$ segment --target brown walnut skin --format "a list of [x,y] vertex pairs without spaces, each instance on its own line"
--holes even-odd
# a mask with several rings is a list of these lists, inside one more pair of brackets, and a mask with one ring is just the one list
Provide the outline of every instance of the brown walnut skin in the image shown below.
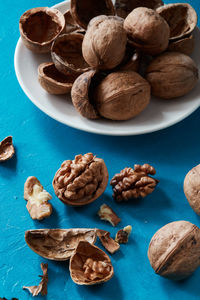
[[200,164],[199,164],[188,172],[184,180],[184,192],[187,199],[190,205],[195,212],[199,215],[200,215]]
[[161,7],[156,10],[166,21],[168,24],[170,28],[170,41],[175,40],[181,39],[191,34],[195,28],[197,23],[197,16],[196,12],[190,4],[184,3],[174,3],[176,4],[171,4],[165,5]]
[[71,13],[73,18],[76,22],[78,24],[83,28],[86,29],[91,19],[92,19],[97,16],[102,15],[115,15],[115,9],[113,5],[112,0],[100,0],[102,1],[96,0],[71,0]]
[[99,16],[93,19],[92,19],[88,26],[86,33],[83,40],[82,49],[83,56],[85,60],[91,67],[102,70],[112,69],[121,63],[124,57],[126,49],[127,37],[126,33],[123,27],[123,19],[113,16]]
[[180,52],[186,55],[190,56],[192,53],[194,49],[195,43],[194,37],[195,36],[191,35],[190,36],[182,38],[183,39],[172,41],[170,42],[167,51],[178,52]]
[[146,72],[146,80],[150,83],[152,90],[152,94],[157,97],[164,99],[171,99],[183,96],[190,92],[195,86],[198,80],[198,70],[193,60],[188,56],[182,53],[174,52],[166,52],[155,58],[149,65]]
[[150,99],[150,86],[147,81],[135,72],[129,71],[118,71],[110,74],[102,80],[100,84],[96,88],[94,97],[97,110],[102,117],[113,120],[127,120],[132,118],[141,113],[146,107],[149,103]]
[[189,222],[185,221],[177,221],[168,224],[163,227],[156,232],[152,238],[150,244],[149,243],[148,256],[149,260],[152,267],[158,275],[165,277],[169,279],[177,280],[181,280],[191,275],[196,269],[200,264],[200,229],[196,226]]
[[19,23],[19,28],[21,37],[24,44],[28,49],[36,53],[49,53],[51,49],[51,46],[54,40],[63,30],[65,25],[65,21],[64,17],[61,12],[55,9],[46,7],[37,7],[39,8],[34,8],[27,11],[21,16]]
[[94,201],[101,196],[101,194],[105,191],[108,181],[108,172],[105,164],[103,159],[98,158],[91,153],[88,153],[84,155],[77,155],[73,161],[69,160],[63,162],[60,169],[56,173],[53,182],[54,191],[57,196],[63,203],[74,206],[81,206],[86,205]]

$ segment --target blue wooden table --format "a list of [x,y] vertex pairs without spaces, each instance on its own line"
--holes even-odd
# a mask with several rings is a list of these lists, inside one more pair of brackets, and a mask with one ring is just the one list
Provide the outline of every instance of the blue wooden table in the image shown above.
[[[68,262],[55,262],[49,261],[49,292],[46,298],[38,297],[38,299],[58,300],[85,299],[125,300],[140,299],[183,299],[187,300],[200,299],[200,269],[191,277],[183,282],[172,282],[155,275],[147,258],[147,251],[149,242],[153,234],[162,226],[169,222],[177,220],[188,220],[200,227],[200,219],[192,210],[185,198],[183,191],[183,179],[188,170],[200,162],[200,140],[199,136],[200,116],[200,109],[194,113],[184,121],[170,128],[148,135],[128,137],[109,137],[90,134],[79,131],[60,124],[39,111],[29,100],[22,91],[15,76],[13,61],[15,46],[19,37],[18,24],[21,13],[30,8],[40,6],[51,6],[56,4],[56,0],[26,0],[16,1],[4,0],[0,7],[1,24],[0,31],[0,140],[9,135],[13,136],[16,149],[16,154],[14,158],[6,163],[0,165],[0,297],[24,299],[32,299],[27,291],[22,290],[22,285],[34,285],[39,283],[40,263],[47,261],[31,251],[24,241],[24,234],[26,230],[36,228],[98,227],[110,231],[113,236],[116,229],[99,220],[95,213],[103,202],[110,204],[123,220],[117,229],[129,224],[133,225],[133,233],[128,244],[121,246],[121,250],[111,257],[115,272],[115,276],[108,282],[99,286],[87,287],[75,285],[70,278],[68,267]],[[63,205],[56,197],[51,184],[54,174],[64,159],[73,159],[74,155],[92,152],[105,160],[111,179],[114,174],[127,166],[132,166],[136,163],[150,162],[157,170],[157,178],[161,181],[155,192],[140,202],[134,203],[117,204],[113,201],[111,188],[109,184],[105,193],[95,202],[88,206],[81,208],[74,208]],[[53,214],[50,218],[40,222],[31,220],[26,208],[26,203],[23,197],[23,188],[25,180],[30,175],[35,175],[52,195]],[[189,2],[199,11],[199,0],[190,0]]]

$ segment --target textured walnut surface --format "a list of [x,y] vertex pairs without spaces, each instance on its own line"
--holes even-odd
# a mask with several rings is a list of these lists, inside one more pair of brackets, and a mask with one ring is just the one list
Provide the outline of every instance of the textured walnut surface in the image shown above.
[[156,172],[154,168],[148,164],[143,164],[145,165],[136,165],[135,164],[134,169],[130,168],[126,168],[122,170],[119,174],[117,174],[113,177],[111,181],[111,185],[113,189],[113,196],[116,201],[127,201],[133,198],[145,197],[149,194],[153,192],[158,182],[159,181],[149,176],[150,175],[155,175]]
[[195,40],[193,35],[191,34],[192,35],[183,38],[179,40],[171,41],[167,50],[169,51],[176,52],[180,52],[182,53],[190,56],[192,53],[194,49],[195,44]]
[[0,143],[0,162],[1,162],[11,159],[15,153],[15,150],[13,144],[12,138],[13,137],[9,136],[7,137],[3,140]]
[[184,192],[187,199],[190,205],[195,212],[199,215],[200,215],[200,165],[197,165],[188,172],[184,180]]
[[69,160],[65,161],[55,175],[53,182],[53,186],[56,194],[60,200],[67,204],[74,205],[84,205],[89,203],[97,199],[104,191],[107,185],[108,179],[108,172],[104,162],[102,159],[95,157],[92,153],[88,153],[84,155],[77,155],[73,161]]

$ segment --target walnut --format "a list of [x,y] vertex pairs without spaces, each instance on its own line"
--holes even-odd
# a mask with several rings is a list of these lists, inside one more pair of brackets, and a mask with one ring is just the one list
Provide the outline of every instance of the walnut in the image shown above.
[[133,11],[132,10],[138,7],[145,7],[153,9],[155,9],[163,5],[163,1],[161,0],[116,0],[115,2],[115,6],[117,15],[123,18],[126,18],[129,13]]
[[45,191],[43,187],[37,178],[33,176],[29,177],[28,177],[25,183],[24,188],[24,198],[27,202],[28,201],[26,206],[29,213],[32,219],[42,220],[43,219],[50,216],[52,212],[52,208],[51,204],[48,203],[48,200],[52,199],[52,196],[46,191]]
[[155,188],[159,181],[149,176],[150,175],[155,175],[156,173],[155,169],[151,166],[149,164],[139,165],[135,164],[134,169],[130,168],[127,168],[123,169],[120,173],[115,175],[112,179],[110,183],[113,189],[113,197],[116,201],[120,202],[121,201],[127,201],[134,198],[145,197],[149,194],[153,192]]
[[86,29],[91,19],[92,19],[97,16],[102,15],[113,15],[115,14],[115,10],[113,5],[112,0],[100,0],[102,1],[96,0],[83,0],[85,1],[79,0],[71,0],[71,13],[73,18],[82,28]]
[[3,140],[0,142],[0,162],[3,162],[8,160],[12,158],[15,153],[15,150],[13,145],[12,136],[9,136],[7,137]]
[[72,33],[68,34],[63,34],[57,37],[53,43],[52,46],[51,53],[52,59],[54,63],[56,68],[62,73],[68,76],[69,76],[69,72],[70,73],[78,75],[91,69],[90,67],[84,59],[82,53],[82,49],[83,35],[79,33]]
[[117,242],[110,237],[110,233],[108,231],[100,230],[101,229],[97,230],[97,235],[99,238],[102,244],[106,250],[112,254],[119,250],[120,246]]
[[63,31],[63,33],[70,33],[75,32],[84,34],[85,32],[85,30],[77,24],[75,20],[73,18],[71,14],[71,11],[69,10],[67,10],[64,15],[65,21],[65,27]]
[[20,34],[23,42],[26,47],[30,50],[37,53],[46,53],[50,52],[52,43],[55,38],[63,31],[65,24],[65,20],[63,14],[59,10],[51,8],[45,7],[37,7],[39,8],[34,8],[27,11],[21,16],[19,24]]
[[129,40],[135,47],[139,49],[143,52],[152,55],[157,55],[161,53],[167,49],[169,41],[170,31],[169,27],[166,21],[155,11],[151,9],[143,7],[140,7],[133,10],[126,18],[124,22],[124,27],[128,35]]
[[170,28],[170,40],[177,40],[187,36],[191,34],[195,28],[197,24],[197,16],[196,12],[190,4],[186,3],[173,3],[175,4],[171,4],[165,5],[157,9],[157,11],[167,22]]
[[77,77],[77,75],[69,73],[68,75],[65,75],[57,70],[54,64],[54,63],[49,62],[51,63],[43,63],[39,65],[38,70],[38,79],[40,84],[48,93],[53,94],[65,94],[71,91],[71,90],[73,83]]
[[85,60],[91,67],[103,70],[112,69],[121,63],[124,57],[126,48],[127,38],[126,32],[123,28],[123,19],[115,16],[100,16],[91,20],[83,40],[82,49],[83,56]]
[[94,244],[96,240],[96,230],[87,228],[75,228],[71,229],[44,229],[30,230],[26,231],[25,235],[25,239],[28,246],[35,252],[39,255],[47,259],[59,261],[64,261],[69,259],[74,252],[77,246],[80,241],[86,241],[92,244]]
[[127,120],[132,118],[141,113],[146,107],[149,103],[150,99],[150,87],[147,81],[135,72],[129,71],[117,71],[119,72],[114,72],[105,77],[100,83],[95,90],[94,95],[95,102],[96,108],[99,114],[105,118],[113,120]]
[[117,232],[115,239],[116,242],[120,244],[122,243],[126,244],[124,243],[128,243],[128,239],[132,230],[132,226],[129,225],[125,227]]
[[99,208],[98,214],[101,220],[104,220],[109,222],[115,227],[121,220],[112,209],[108,205],[104,204],[102,206],[101,204],[100,210]]
[[42,279],[39,285],[38,286],[34,286],[26,287],[28,286],[23,286],[23,290],[24,289],[30,290],[29,291],[32,295],[33,296],[37,296],[41,293],[42,297],[43,296],[47,295],[47,291],[48,277],[48,264],[41,263],[41,265],[40,265],[43,272],[43,275],[39,277],[42,277]]
[[194,42],[194,37],[191,33],[191,35],[183,38],[179,40],[171,41],[167,50],[168,51],[176,52],[180,52],[190,56],[192,53],[193,52],[195,43]]
[[189,222],[185,221],[178,221],[167,224],[156,232],[152,238],[149,246],[148,253],[148,257],[151,265],[157,274],[170,279],[177,280],[181,280],[191,275],[200,264],[200,229],[196,226]]
[[199,215],[200,215],[200,164],[190,170],[185,177],[184,184],[184,192],[187,199],[190,205],[195,212]]
[[83,285],[90,285],[102,283],[107,281],[111,279],[114,273],[113,267],[111,263],[110,259],[106,253],[97,247],[85,241],[80,241],[75,251],[70,260],[70,274],[72,279],[76,284]]
[[56,173],[53,182],[54,191],[57,196],[63,203],[68,204],[74,206],[79,206],[88,204],[96,200],[103,193],[106,188],[108,181],[108,172],[105,164],[103,160],[95,156],[91,153],[88,153],[84,155],[77,155],[73,161],[69,160],[63,162],[60,169]]
[[194,61],[188,56],[184,54],[176,52],[166,52],[153,60],[148,66],[146,74],[146,78],[151,86],[153,95],[164,99],[170,99],[183,96],[190,92],[195,86],[198,80],[198,70],[196,65]]

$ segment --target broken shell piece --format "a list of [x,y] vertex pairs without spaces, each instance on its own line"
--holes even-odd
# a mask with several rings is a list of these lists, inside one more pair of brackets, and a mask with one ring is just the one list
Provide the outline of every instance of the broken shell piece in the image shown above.
[[29,213],[32,219],[42,220],[43,219],[50,216],[52,212],[52,208],[51,204],[48,203],[48,200],[52,199],[52,196],[45,190],[44,189],[40,182],[36,177],[32,176],[31,176],[27,178],[27,179],[24,186],[24,198],[27,202],[28,201],[26,206]]
[[92,244],[94,244],[96,240],[96,229],[80,228],[73,228],[71,229],[48,229],[28,230],[25,234],[25,238],[26,242],[31,249],[39,255],[43,257],[51,260],[62,261],[68,260],[70,258],[77,246],[80,241],[86,241]]
[[46,53],[50,52],[51,46],[54,39],[63,31],[65,24],[65,20],[63,14],[59,10],[51,8],[45,7],[37,7],[39,8],[34,8],[27,11],[20,17],[19,27],[22,40],[25,46],[30,50],[37,53]]
[[170,28],[170,40],[175,40],[180,39],[187,36],[192,33],[196,26],[197,22],[197,16],[196,12],[193,7],[189,4],[185,3],[177,3],[173,4],[169,4],[158,8],[157,11],[167,22]]
[[69,73],[68,75],[65,75],[57,70],[54,64],[54,63],[49,62],[51,63],[42,63],[38,68],[38,79],[40,84],[48,93],[53,94],[65,94],[71,91],[72,86],[77,76],[73,74]]
[[113,15],[115,14],[115,10],[113,4],[111,0],[100,0],[102,1],[96,0],[83,0],[85,1],[79,0],[71,0],[71,13],[73,18],[82,28],[86,29],[88,24],[90,20],[97,16],[102,15]]
[[63,31],[63,33],[73,33],[71,32],[83,33],[81,34],[85,33],[85,30],[77,24],[75,20],[72,17],[70,10],[67,10],[65,14],[64,13],[65,23],[65,27]]
[[56,68],[62,73],[66,75],[69,75],[69,71],[71,73],[80,74],[87,71],[91,69],[91,68],[86,62],[83,57],[82,53],[82,49],[83,35],[78,33],[72,33],[68,34],[63,34],[58,37],[57,37],[52,46],[51,53],[52,59],[54,63]]
[[120,246],[117,242],[110,237],[110,233],[107,231],[101,230],[97,230],[97,235],[99,238],[102,244],[105,248],[106,250],[112,254],[119,250]]
[[43,275],[39,277],[42,277],[42,279],[39,285],[38,286],[34,286],[26,287],[28,286],[23,286],[23,290],[24,289],[30,290],[29,291],[32,295],[33,296],[37,296],[41,293],[42,297],[43,296],[47,295],[47,291],[48,277],[48,264],[41,263],[41,265],[40,265],[43,272]]
[[114,274],[113,266],[112,265],[110,259],[106,253],[97,247],[85,241],[81,241],[78,245],[75,252],[72,256],[70,260],[70,274],[72,279],[76,284],[83,285],[92,285],[102,283],[107,281],[111,279]]
[[104,220],[109,222],[115,227],[121,220],[112,209],[108,205],[104,204],[102,206],[101,204],[100,211],[99,209],[98,214],[101,220]]
[[129,236],[132,230],[132,226],[129,225],[125,227],[117,232],[115,239],[116,242],[120,244],[123,243],[127,243],[128,241]]
[[3,140],[0,142],[0,162],[1,162],[11,159],[15,153],[15,151],[12,140],[12,136],[9,136],[7,137]]
[[189,36],[184,38],[176,41],[171,41],[168,48],[168,51],[176,52],[180,52],[182,53],[190,56],[192,53],[194,49],[195,43],[194,36],[192,35]]

